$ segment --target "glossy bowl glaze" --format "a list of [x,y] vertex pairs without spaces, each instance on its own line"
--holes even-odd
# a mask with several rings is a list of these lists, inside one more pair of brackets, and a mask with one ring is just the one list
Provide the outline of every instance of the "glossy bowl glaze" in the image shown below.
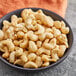
[[[63,57],[58,60],[57,62],[53,63],[50,65],[46,67],[43,67],[35,69],[24,68],[10,63],[8,61],[1,57],[1,53],[2,54],[0,51],[0,60],[1,60],[8,65],[16,69],[28,71],[32,72],[30,71],[37,71],[46,69],[51,68],[55,66],[64,60],[69,54],[70,53],[73,42],[73,34],[70,26],[66,21],[66,20],[62,18],[62,17],[51,11],[45,9],[39,8],[29,8],[32,9],[34,11],[36,11],[40,9],[47,15],[50,16],[55,20],[57,20],[64,21],[67,27],[68,26],[70,29],[70,31],[68,35],[67,34],[69,46],[68,50],[67,48],[66,51]],[[1,30],[3,26],[2,22],[3,24],[3,20],[7,20],[10,21],[11,17],[11,15],[15,14],[16,15],[19,17],[22,15],[20,15],[22,11],[24,9],[30,9],[28,8],[23,8],[23,9],[19,9],[14,11],[7,14],[3,17],[0,19],[0,28]]]

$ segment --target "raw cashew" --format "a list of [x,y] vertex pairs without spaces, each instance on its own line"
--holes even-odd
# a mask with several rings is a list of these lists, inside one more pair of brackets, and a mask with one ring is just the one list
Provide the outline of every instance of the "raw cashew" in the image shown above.
[[23,53],[23,49],[22,48],[18,48],[16,51],[15,55],[17,56],[17,57],[22,55]]
[[27,62],[28,60],[28,59],[24,53],[21,57],[21,59],[23,62]]
[[8,47],[10,52],[14,51],[15,46],[14,46],[13,42],[9,39],[6,40],[4,40],[0,42],[4,45],[8,45],[6,46]]
[[36,54],[35,53],[31,53],[28,55],[28,59],[31,61],[36,59]]
[[38,31],[34,33],[37,34],[43,34],[45,30],[45,29],[42,25],[38,24],[36,26],[38,27]]
[[3,21],[3,25],[4,25],[2,29],[4,32],[8,29],[11,24],[9,21],[5,20]]
[[11,18],[11,22],[13,26],[16,26],[17,25],[18,19],[16,15],[12,15]]
[[51,39],[49,43],[44,43],[43,46],[44,47],[47,49],[51,50],[52,49],[56,46],[56,38],[53,38],[52,41]]
[[50,62],[44,62],[42,65],[42,67],[46,67],[50,65]]
[[18,59],[13,63],[19,65],[24,66],[25,62],[24,62],[20,59]]
[[31,61],[28,61],[28,62],[24,64],[24,68],[38,68],[37,64]]
[[42,47],[38,49],[37,54],[40,55],[44,53],[44,54],[49,55],[51,54],[50,50],[46,49]]
[[4,36],[4,33],[1,29],[0,31],[0,40],[2,40]]
[[37,41],[38,40],[38,36],[33,33],[33,31],[29,31],[27,34],[28,38],[33,41]]
[[15,51],[13,51],[12,53],[11,51],[9,58],[9,62],[14,63],[15,59]]
[[58,56],[61,57],[63,56],[66,50],[66,46],[64,45],[60,45],[59,48],[58,52]]
[[42,20],[40,21],[45,25],[49,27],[52,27],[53,25],[53,19],[51,17],[47,16],[45,16],[45,15],[41,13],[36,13],[38,14],[35,14],[36,19]]
[[36,61],[35,61],[38,67],[41,67],[42,63],[41,57],[39,56],[37,56],[36,59]]
[[50,60],[50,56],[46,55],[43,54],[42,57],[42,61],[45,61],[46,62]]
[[34,52],[38,51],[37,50],[37,44],[36,46],[35,42],[31,41],[29,41],[29,51]]

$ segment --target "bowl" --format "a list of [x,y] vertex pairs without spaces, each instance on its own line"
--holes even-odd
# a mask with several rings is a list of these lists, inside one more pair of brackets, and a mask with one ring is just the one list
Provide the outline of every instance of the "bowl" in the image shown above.
[[0,19],[0,29],[2,29],[3,23],[2,25],[3,20],[6,20],[10,21],[11,17],[11,15],[15,14],[16,15],[19,17],[20,17],[21,11],[24,9],[33,9],[31,10],[36,11],[40,9],[47,15],[50,16],[55,20],[60,20],[61,22],[61,20],[65,22],[66,26],[68,26],[70,30],[69,34],[67,35],[68,39],[69,48],[67,49],[66,50],[66,51],[63,57],[58,60],[57,62],[53,63],[50,65],[46,67],[37,68],[37,69],[24,68],[10,63],[5,59],[1,57],[1,53],[2,54],[0,51],[0,60],[1,60],[8,65],[16,69],[28,71],[37,71],[46,69],[51,68],[62,62],[69,54],[70,53],[73,42],[73,35],[72,30],[70,26],[66,21],[66,20],[62,18],[62,17],[51,11],[45,9],[39,8],[21,8],[23,9],[19,9],[14,11],[7,14],[3,17]]

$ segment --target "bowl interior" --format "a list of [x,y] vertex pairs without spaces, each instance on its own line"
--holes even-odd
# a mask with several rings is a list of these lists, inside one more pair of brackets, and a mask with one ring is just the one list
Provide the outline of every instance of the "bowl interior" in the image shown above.
[[[57,62],[52,64],[47,67],[44,67],[36,69],[29,69],[20,67],[12,64],[7,61],[0,56],[0,58],[0,59],[6,63],[7,64],[13,67],[24,70],[40,70],[51,67],[59,63],[65,59],[69,53],[70,51],[71,45],[72,47],[73,39],[73,34],[71,29],[69,25],[63,18],[56,14],[48,10],[43,9],[39,8],[30,8],[34,11],[36,11],[40,9],[47,15],[50,16],[55,20],[64,21],[66,23],[66,27],[67,25],[70,29],[70,33],[67,35],[68,39],[69,47],[66,51],[64,55],[61,59],[60,58],[58,62],[57,60]],[[15,14],[16,15],[19,17],[21,16],[21,11],[25,8],[14,11],[10,13],[9,13],[0,19],[0,29],[2,29],[3,24],[3,20],[7,20],[10,21],[11,19],[11,15]],[[2,54],[0,51],[0,55]],[[29,8],[28,7],[28,9],[29,9]]]

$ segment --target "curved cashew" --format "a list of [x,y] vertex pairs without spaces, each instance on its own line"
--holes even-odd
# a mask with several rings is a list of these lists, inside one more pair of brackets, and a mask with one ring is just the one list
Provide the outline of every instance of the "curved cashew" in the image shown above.
[[28,60],[28,59],[24,53],[21,57],[21,59],[23,62],[27,62]]
[[50,39],[53,38],[53,34],[51,33],[46,32],[45,35],[46,33],[46,38]]
[[4,25],[2,29],[4,32],[8,29],[11,24],[11,23],[6,20],[4,20],[3,22],[3,26]]
[[57,29],[61,28],[61,22],[59,21],[54,21],[54,25]]
[[27,48],[28,44],[28,40],[24,40],[24,42],[22,43],[20,43],[20,47],[23,48]]
[[45,30],[45,29],[42,25],[38,24],[36,26],[38,27],[38,31],[34,33],[37,34],[43,34]]
[[61,31],[60,30],[55,28],[55,27],[52,28],[53,32],[55,38],[56,37],[60,35],[61,33]]
[[24,9],[21,14],[22,17],[25,21],[28,15],[29,17],[29,15],[34,13],[33,12],[31,9],[30,9]]
[[37,41],[37,47],[40,48],[42,46],[42,42],[41,41]]
[[9,53],[7,50],[5,53],[3,53],[2,57],[4,58],[8,58],[10,54]]
[[36,59],[36,54],[34,53],[30,53],[28,56],[28,60],[30,60],[31,61]]
[[15,59],[15,51],[13,51],[12,53],[11,51],[9,58],[9,62],[14,63]]
[[36,61],[35,61],[38,67],[40,67],[42,65],[42,61],[40,56],[37,56],[36,59]]
[[52,27],[53,25],[53,19],[51,17],[47,16],[45,16],[45,15],[41,13],[36,13],[38,14],[35,14],[36,19],[42,20],[40,21],[45,25],[49,27]]
[[53,53],[57,53],[59,49],[59,45],[56,45],[54,49],[52,49]]
[[33,41],[37,41],[38,40],[38,36],[33,33],[33,31],[29,31],[28,33],[27,31],[27,35],[29,39]]
[[20,16],[18,19],[18,24],[21,23],[22,23],[22,18]]
[[1,47],[0,49],[3,53],[4,52],[2,56],[4,58],[8,58],[10,54],[7,47],[3,47],[2,45],[3,49]]
[[37,54],[40,55],[44,53],[44,54],[49,55],[51,54],[50,50],[45,49],[45,48],[42,47],[38,49]]
[[53,30],[50,28],[46,28],[46,30],[45,31],[49,33],[53,33]]
[[61,31],[63,34],[68,34],[69,32],[69,27],[63,27],[62,26]]
[[8,45],[6,46],[8,47],[10,52],[14,51],[15,46],[14,46],[13,42],[9,39],[6,40],[4,40],[0,42],[4,45]]
[[20,31],[18,32],[17,33],[17,37],[19,38],[23,38],[24,36],[24,32]]
[[38,66],[36,65],[37,64],[31,61],[28,61],[28,62],[24,64],[24,68],[38,68]]
[[66,35],[64,34],[62,34],[57,37],[57,38],[59,41],[61,43],[66,45],[67,41],[68,41]]
[[56,54],[52,53],[52,59],[49,60],[52,62],[57,62],[55,61],[59,60],[58,54],[54,53]]
[[11,18],[11,22],[13,26],[16,26],[18,21],[18,17],[16,15],[12,15]]
[[52,41],[51,39],[49,43],[44,43],[43,46],[44,47],[47,49],[51,50],[52,49],[56,46],[56,38],[53,38]]
[[66,27],[66,23],[65,25],[64,21],[61,21],[61,27]]
[[29,51],[34,52],[38,51],[37,50],[37,46],[34,41],[29,41]]
[[25,62],[24,63],[21,59],[17,59],[14,63],[14,64],[18,64],[19,65],[24,66]]
[[51,33],[45,32],[47,33],[41,34],[39,36],[40,41],[42,41],[47,38],[49,39],[53,38],[53,34]]
[[50,60],[50,56],[46,55],[43,54],[42,57],[42,61],[48,62]]
[[4,33],[1,29],[0,31],[0,40],[2,40],[4,36]]
[[28,56],[29,52],[25,50],[23,53],[27,56]]
[[40,35],[39,36],[39,40],[42,41],[46,38],[46,34],[45,33]]
[[50,64],[50,62],[45,62],[41,65],[44,67],[51,65]]
[[23,53],[23,49],[22,48],[18,48],[15,53],[15,54],[17,57],[22,55]]
[[66,46],[64,45],[60,45],[59,48],[58,52],[58,56],[61,57],[63,56],[66,50]]

